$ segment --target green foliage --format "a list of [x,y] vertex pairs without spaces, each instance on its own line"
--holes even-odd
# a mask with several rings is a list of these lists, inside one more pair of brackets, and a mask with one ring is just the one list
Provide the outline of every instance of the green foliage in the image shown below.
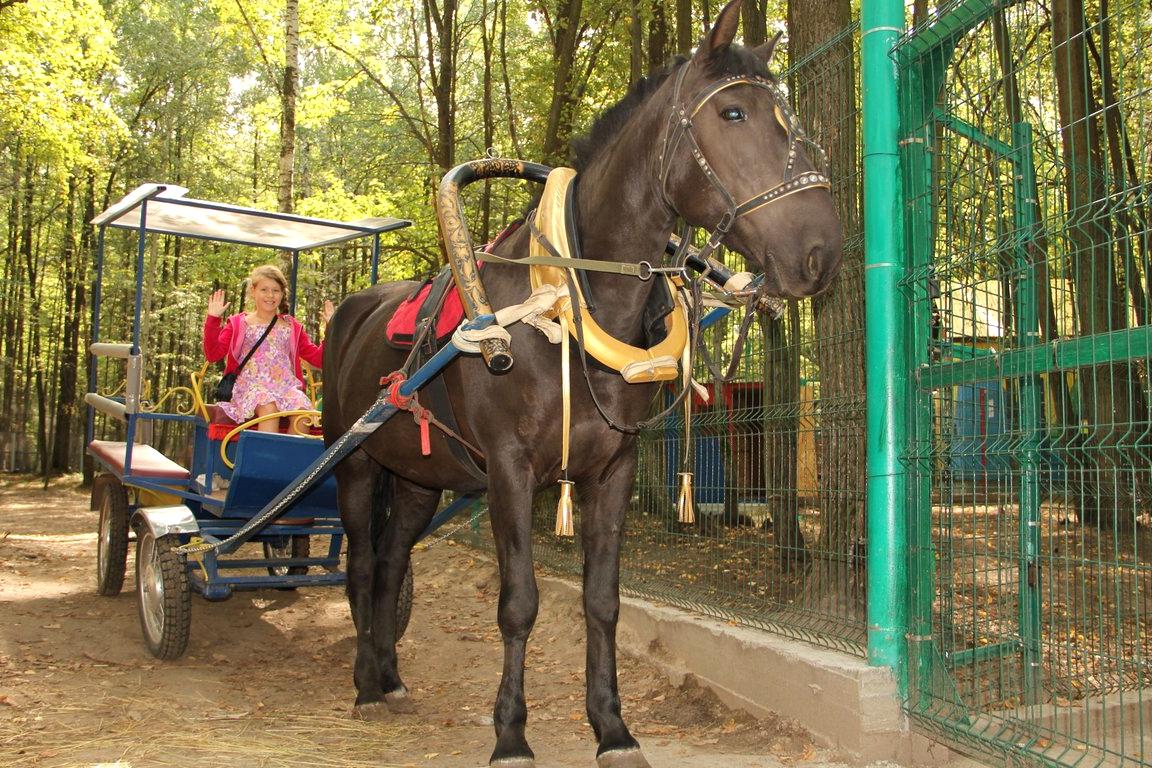
[[0,146],[19,149],[20,154],[51,164],[89,165],[100,160],[100,151],[125,137],[125,126],[108,103],[106,84],[116,75],[117,59],[114,36],[99,2],[92,0],[32,0],[0,10]]
[[[0,187],[7,193],[8,232],[16,233],[33,221],[30,248],[7,252],[0,308],[36,305],[35,318],[1,351],[55,377],[62,357],[72,356],[83,370],[83,346],[91,331],[85,287],[92,278],[94,238],[86,220],[143,182],[166,182],[189,188],[189,196],[272,210],[277,204],[284,41],[284,1],[108,0],[31,0],[0,8]],[[457,162],[489,153],[542,160],[557,68],[557,19],[567,12],[560,0],[449,0],[351,2],[304,0],[300,3],[300,69],[297,95],[294,210],[305,215],[344,220],[384,215],[411,219],[415,226],[383,238],[380,276],[389,280],[426,275],[438,270],[441,258],[433,207],[443,141],[450,141]],[[240,282],[253,265],[282,258],[270,251],[156,237],[150,244],[145,279],[146,347],[155,365],[153,387],[178,384],[198,361],[200,324],[208,292],[223,286],[238,310]],[[560,141],[587,128],[598,113],[624,94],[629,84],[630,6],[617,0],[583,0],[575,56],[561,103]],[[368,284],[367,250],[349,247],[305,255],[299,281],[301,315],[310,325],[323,298],[338,299]],[[128,340],[135,279],[135,242],[131,233],[112,232],[103,275],[101,339]],[[476,237],[490,236],[521,212],[530,190],[504,182],[468,190],[466,202]],[[28,403],[32,381],[25,375],[0,383],[0,397]],[[454,12],[449,51],[442,50],[438,23]],[[436,101],[436,86],[442,76],[450,77],[447,100]],[[641,24],[649,23],[652,5],[640,3]],[[29,410],[12,416],[16,422],[34,422]],[[77,400],[86,388],[82,377],[74,386]],[[33,325],[50,344],[29,337]],[[701,7],[693,25],[702,28]]]

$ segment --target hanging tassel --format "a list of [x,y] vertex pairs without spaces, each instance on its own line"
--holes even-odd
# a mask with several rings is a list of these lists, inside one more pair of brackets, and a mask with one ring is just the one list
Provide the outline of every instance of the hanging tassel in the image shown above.
[[[680,480],[680,489],[676,505],[678,523],[695,524],[693,481],[693,473],[689,471],[682,471],[678,473]],[[692,467],[692,394],[690,391],[684,399],[684,436],[682,466],[685,470]],[[688,388],[693,384],[691,350],[693,345],[687,344],[683,353],[682,366],[683,387]]]
[[565,479],[560,481],[560,496],[557,509],[554,535],[561,536],[574,536],[574,517],[572,493],[573,482]]
[[680,489],[676,506],[677,512],[677,519],[679,523],[691,524],[695,524],[695,518],[693,496],[693,484],[692,486],[693,474],[690,472],[678,472],[680,480]]

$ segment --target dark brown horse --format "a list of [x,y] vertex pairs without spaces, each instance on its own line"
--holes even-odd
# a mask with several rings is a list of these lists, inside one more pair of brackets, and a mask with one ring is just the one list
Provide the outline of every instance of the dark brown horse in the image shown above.
[[[798,136],[798,127],[766,71],[774,42],[752,51],[733,44],[740,0],[732,0],[693,57],[641,81],[624,100],[602,117],[578,152],[577,203],[581,251],[592,259],[658,263],[678,219],[720,233],[725,244],[761,268],[770,294],[795,299],[823,291],[838,271],[842,235],[827,184],[795,185],[788,180],[813,171]],[[348,538],[348,594],[357,633],[356,708],[364,717],[415,710],[397,666],[395,608],[413,545],[434,514],[443,489],[470,491],[486,488],[501,582],[498,621],[504,644],[503,674],[495,704],[493,765],[532,766],[534,758],[525,736],[524,660],[526,644],[537,614],[538,596],[532,561],[531,507],[536,490],[556,483],[561,473],[561,393],[559,351],[534,329],[518,324],[509,328],[516,363],[505,376],[492,375],[478,356],[460,356],[442,373],[463,437],[482,451],[486,484],[456,462],[444,435],[433,429],[431,457],[421,456],[418,426],[403,414],[389,421],[337,467],[340,510]],[[576,482],[587,638],[586,712],[598,740],[599,766],[648,766],[622,718],[616,671],[619,550],[636,468],[635,435],[611,428],[597,409],[581,376],[573,376],[569,479]],[[406,282],[376,286],[344,301],[329,327],[325,356],[325,431],[330,443],[373,403],[382,376],[401,367],[405,356],[383,344],[385,324],[414,284]],[[641,311],[654,281],[594,272],[588,278],[602,328],[632,345],[642,342]],[[588,377],[604,410],[619,424],[634,424],[648,414],[657,384],[627,384],[618,374],[592,368]],[[491,263],[482,277],[492,307],[522,303],[529,293],[528,268]],[[523,227],[499,246],[498,253],[513,259],[527,254],[530,233]],[[373,501],[383,478],[389,478],[386,507]]]

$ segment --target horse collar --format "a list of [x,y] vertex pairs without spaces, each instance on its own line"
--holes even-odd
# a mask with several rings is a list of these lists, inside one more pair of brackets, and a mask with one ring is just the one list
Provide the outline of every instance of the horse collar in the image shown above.
[[[570,336],[583,344],[588,354],[604,365],[619,372],[630,383],[671,380],[677,377],[679,360],[688,341],[687,310],[671,278],[663,276],[676,299],[676,305],[668,320],[668,333],[662,341],[650,348],[637,347],[616,339],[599,325],[591,314],[580,280],[578,263],[569,268],[533,264],[529,266],[531,285],[534,290],[545,284],[559,286],[571,285],[576,295],[558,300],[549,317],[562,318]],[[572,259],[575,252],[575,240],[567,213],[576,173],[572,168],[556,168],[550,173],[535,216],[534,225],[540,236],[530,239],[530,256],[545,257],[548,253],[544,240],[562,257]],[[579,309],[579,316],[575,317],[574,306]]]

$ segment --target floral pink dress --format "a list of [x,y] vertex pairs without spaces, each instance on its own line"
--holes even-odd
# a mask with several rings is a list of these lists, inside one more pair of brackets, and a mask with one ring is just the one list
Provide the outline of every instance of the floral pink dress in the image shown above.
[[[313,407],[295,375],[291,353],[291,328],[285,323],[279,321],[241,371],[234,387],[233,399],[229,402],[220,402],[219,406],[229,418],[238,423],[252,418],[258,406],[272,402],[279,411],[309,409]],[[247,325],[239,359],[243,358],[264,333],[266,325]]]

